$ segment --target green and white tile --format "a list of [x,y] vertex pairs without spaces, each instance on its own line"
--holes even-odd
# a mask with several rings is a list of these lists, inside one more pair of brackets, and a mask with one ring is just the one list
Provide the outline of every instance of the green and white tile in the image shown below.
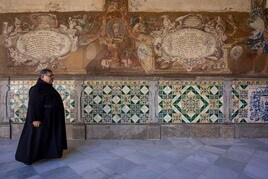
[[150,121],[150,117],[149,115],[150,111],[149,106],[149,81],[95,81],[85,81],[83,86],[82,99],[82,103],[83,109],[82,116],[86,122],[95,123],[146,123]]
[[158,90],[158,116],[160,121],[164,123],[218,123],[222,121],[223,117],[223,86],[221,81],[204,81],[200,82],[192,81],[159,81]]
[[[10,83],[10,120],[13,122],[25,122],[28,106],[28,101],[29,95],[28,97],[29,90],[32,86],[36,84],[36,80],[12,80]],[[55,89],[59,92],[63,100],[65,111],[66,122],[74,123],[76,121],[75,98],[75,85],[74,81],[69,80],[65,81],[61,80],[56,80],[53,85],[54,85]]]

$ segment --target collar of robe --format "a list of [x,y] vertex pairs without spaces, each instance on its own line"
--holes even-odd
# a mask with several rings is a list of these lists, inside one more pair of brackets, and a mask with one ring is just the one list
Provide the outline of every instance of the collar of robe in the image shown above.
[[44,81],[40,78],[38,78],[37,83],[39,85],[48,87],[52,87],[52,84],[50,84]]

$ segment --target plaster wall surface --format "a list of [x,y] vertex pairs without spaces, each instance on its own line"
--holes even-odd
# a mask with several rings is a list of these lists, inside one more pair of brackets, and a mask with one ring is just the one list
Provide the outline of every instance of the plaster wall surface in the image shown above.
[[251,0],[235,0],[237,1],[231,0],[201,0],[203,1],[197,0],[165,0],[164,4],[162,0],[146,0],[148,1],[140,0],[129,0],[130,7],[130,11],[133,12],[156,12],[177,11],[183,11],[187,12],[192,11],[190,12],[197,11],[218,12],[234,11],[243,12],[249,12],[250,10],[251,4]]
[[10,0],[8,1],[4,0],[0,0],[0,8],[2,13],[7,13],[32,12],[48,12],[52,10],[57,11],[63,12],[74,11],[103,11],[104,7],[105,0],[75,0],[77,1],[69,0],[52,0],[54,1],[48,0],[37,1],[35,0],[22,0],[24,1],[18,0]]

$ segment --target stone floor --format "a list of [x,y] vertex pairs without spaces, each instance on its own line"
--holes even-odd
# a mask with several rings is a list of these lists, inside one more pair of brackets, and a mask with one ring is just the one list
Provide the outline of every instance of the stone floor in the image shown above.
[[88,178],[92,179],[105,178],[133,178],[138,179],[147,178],[145,179],[155,178],[164,179],[173,178],[180,179],[209,178],[213,179],[224,178],[228,179],[237,178],[245,179],[250,178],[268,178],[268,139],[167,139],[165,140],[108,140],[68,141],[69,149],[64,154],[63,158],[55,160],[44,160],[29,166],[23,164],[14,160],[14,155],[17,145],[17,141],[9,140],[0,140],[0,178],[37,178],[70,178],[74,179],[79,178]]

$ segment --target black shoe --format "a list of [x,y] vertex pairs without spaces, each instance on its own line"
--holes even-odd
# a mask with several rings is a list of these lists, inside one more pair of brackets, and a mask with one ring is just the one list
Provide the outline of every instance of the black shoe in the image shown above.
[[27,165],[31,165],[33,163],[27,162],[22,162]]

